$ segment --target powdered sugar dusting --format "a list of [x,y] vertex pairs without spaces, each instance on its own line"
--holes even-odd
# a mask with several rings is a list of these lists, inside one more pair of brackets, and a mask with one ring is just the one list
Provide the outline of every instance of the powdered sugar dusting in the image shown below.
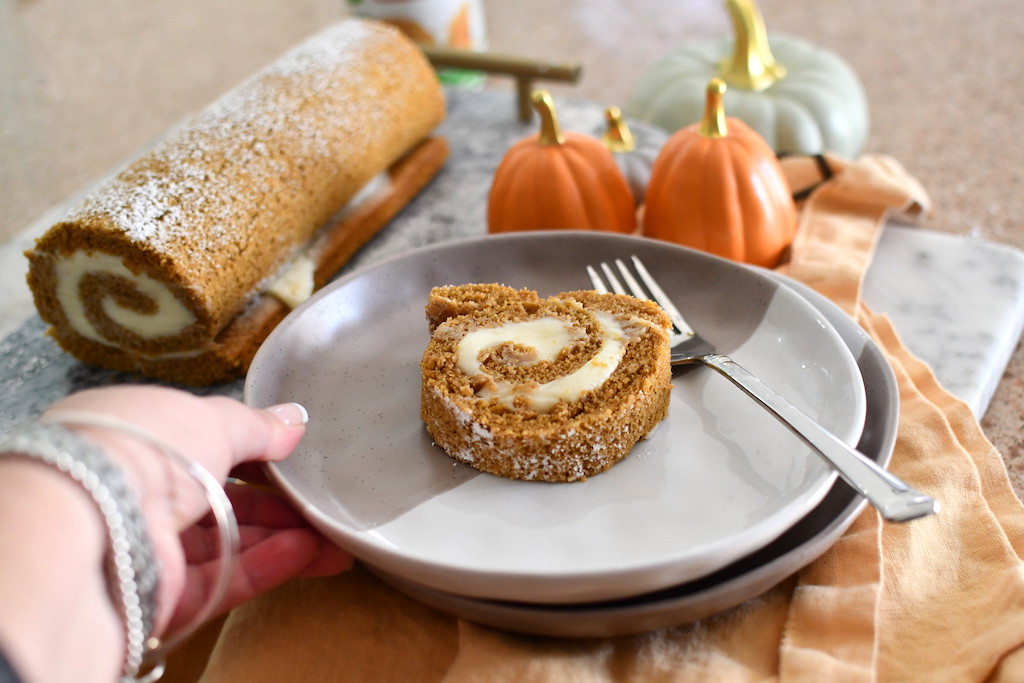
[[[218,100],[72,210],[65,222],[78,222],[179,262],[188,281],[222,277],[237,280],[250,289],[281,264],[362,186],[382,170],[379,159],[383,153],[389,164],[438,123],[439,115],[408,112],[407,100],[438,90],[440,86],[408,70],[410,45],[396,51],[394,29],[362,20],[345,20],[317,34]],[[246,273],[232,266],[244,256]]]

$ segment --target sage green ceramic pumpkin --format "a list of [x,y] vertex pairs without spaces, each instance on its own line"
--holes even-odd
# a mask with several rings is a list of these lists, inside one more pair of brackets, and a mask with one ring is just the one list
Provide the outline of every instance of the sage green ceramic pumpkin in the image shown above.
[[612,154],[630,187],[637,205],[643,203],[653,164],[669,136],[667,132],[648,123],[635,121],[627,122],[618,107],[610,106],[605,109],[605,127],[597,133],[602,143]]
[[855,72],[842,58],[807,41],[784,35],[768,35],[753,0],[726,0],[736,35],[732,38],[682,45],[651,66],[638,82],[627,106],[627,115],[673,132],[701,120],[704,107],[705,87],[711,78],[722,78],[728,85],[724,105],[732,117],[740,119],[762,136],[777,153],[816,154],[828,151],[850,159],[861,154],[869,131],[869,118],[866,94]]

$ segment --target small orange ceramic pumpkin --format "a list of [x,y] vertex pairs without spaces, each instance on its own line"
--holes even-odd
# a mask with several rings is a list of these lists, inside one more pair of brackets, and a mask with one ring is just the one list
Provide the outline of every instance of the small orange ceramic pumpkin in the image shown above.
[[488,230],[492,233],[526,230],[559,229],[584,229],[631,233],[636,227],[634,199],[626,181],[610,152],[595,138],[579,133],[561,131],[550,95],[545,91],[536,91],[531,100],[541,119],[541,132],[516,143],[509,149],[495,173],[488,201]]
[[725,117],[722,105],[725,83],[714,78],[707,87],[706,106],[703,120],[675,133],[664,146],[653,168],[647,191],[643,225],[645,235],[702,250],[737,261],[768,267],[775,266],[794,238],[797,217],[789,186],[774,152],[760,136],[739,120]]

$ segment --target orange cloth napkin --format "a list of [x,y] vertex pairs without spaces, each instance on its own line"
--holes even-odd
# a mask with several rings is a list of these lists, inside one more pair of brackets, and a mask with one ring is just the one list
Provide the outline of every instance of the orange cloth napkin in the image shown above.
[[310,681],[443,681],[447,683],[555,681],[1024,681],[1024,509],[1010,486],[1001,457],[983,435],[969,408],[940,387],[928,367],[908,352],[887,319],[868,311],[860,300],[860,284],[887,216],[917,216],[930,210],[927,194],[893,159],[877,156],[856,161],[791,159],[784,164],[794,188],[816,183],[825,163],[833,176],[818,184],[802,202],[799,232],[784,272],[823,292],[858,320],[885,352],[898,378],[901,404],[899,432],[891,467],[895,473],[942,501],[940,515],[904,524],[883,523],[869,507],[836,544],[810,566],[759,597],[698,622],[633,636],[579,640],[524,636],[459,621],[402,596],[360,568],[336,578],[293,582],[235,610],[228,618],[202,680],[207,682]]

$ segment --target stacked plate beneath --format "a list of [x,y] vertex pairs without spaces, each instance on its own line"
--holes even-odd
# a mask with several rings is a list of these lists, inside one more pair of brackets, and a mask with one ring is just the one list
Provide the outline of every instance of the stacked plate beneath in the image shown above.
[[576,231],[520,234],[440,244],[386,260],[336,282],[294,312],[270,337],[253,362],[245,387],[246,401],[256,406],[299,400],[313,418],[298,452],[270,469],[277,482],[313,523],[399,589],[432,606],[492,626],[548,635],[601,636],[635,632],[697,619],[756,596],[818,557],[842,534],[865,504],[812,451],[726,380],[700,367],[676,375],[669,417],[621,463],[581,484],[552,484],[504,480],[455,463],[431,443],[419,419],[419,360],[428,337],[422,309],[431,286],[472,282],[499,282],[548,294],[589,287],[583,266],[638,254],[696,329],[834,432],[880,463],[887,463],[895,440],[898,400],[894,378],[880,351],[848,317],[819,294],[773,273],[748,268],[676,246],[640,238]]

